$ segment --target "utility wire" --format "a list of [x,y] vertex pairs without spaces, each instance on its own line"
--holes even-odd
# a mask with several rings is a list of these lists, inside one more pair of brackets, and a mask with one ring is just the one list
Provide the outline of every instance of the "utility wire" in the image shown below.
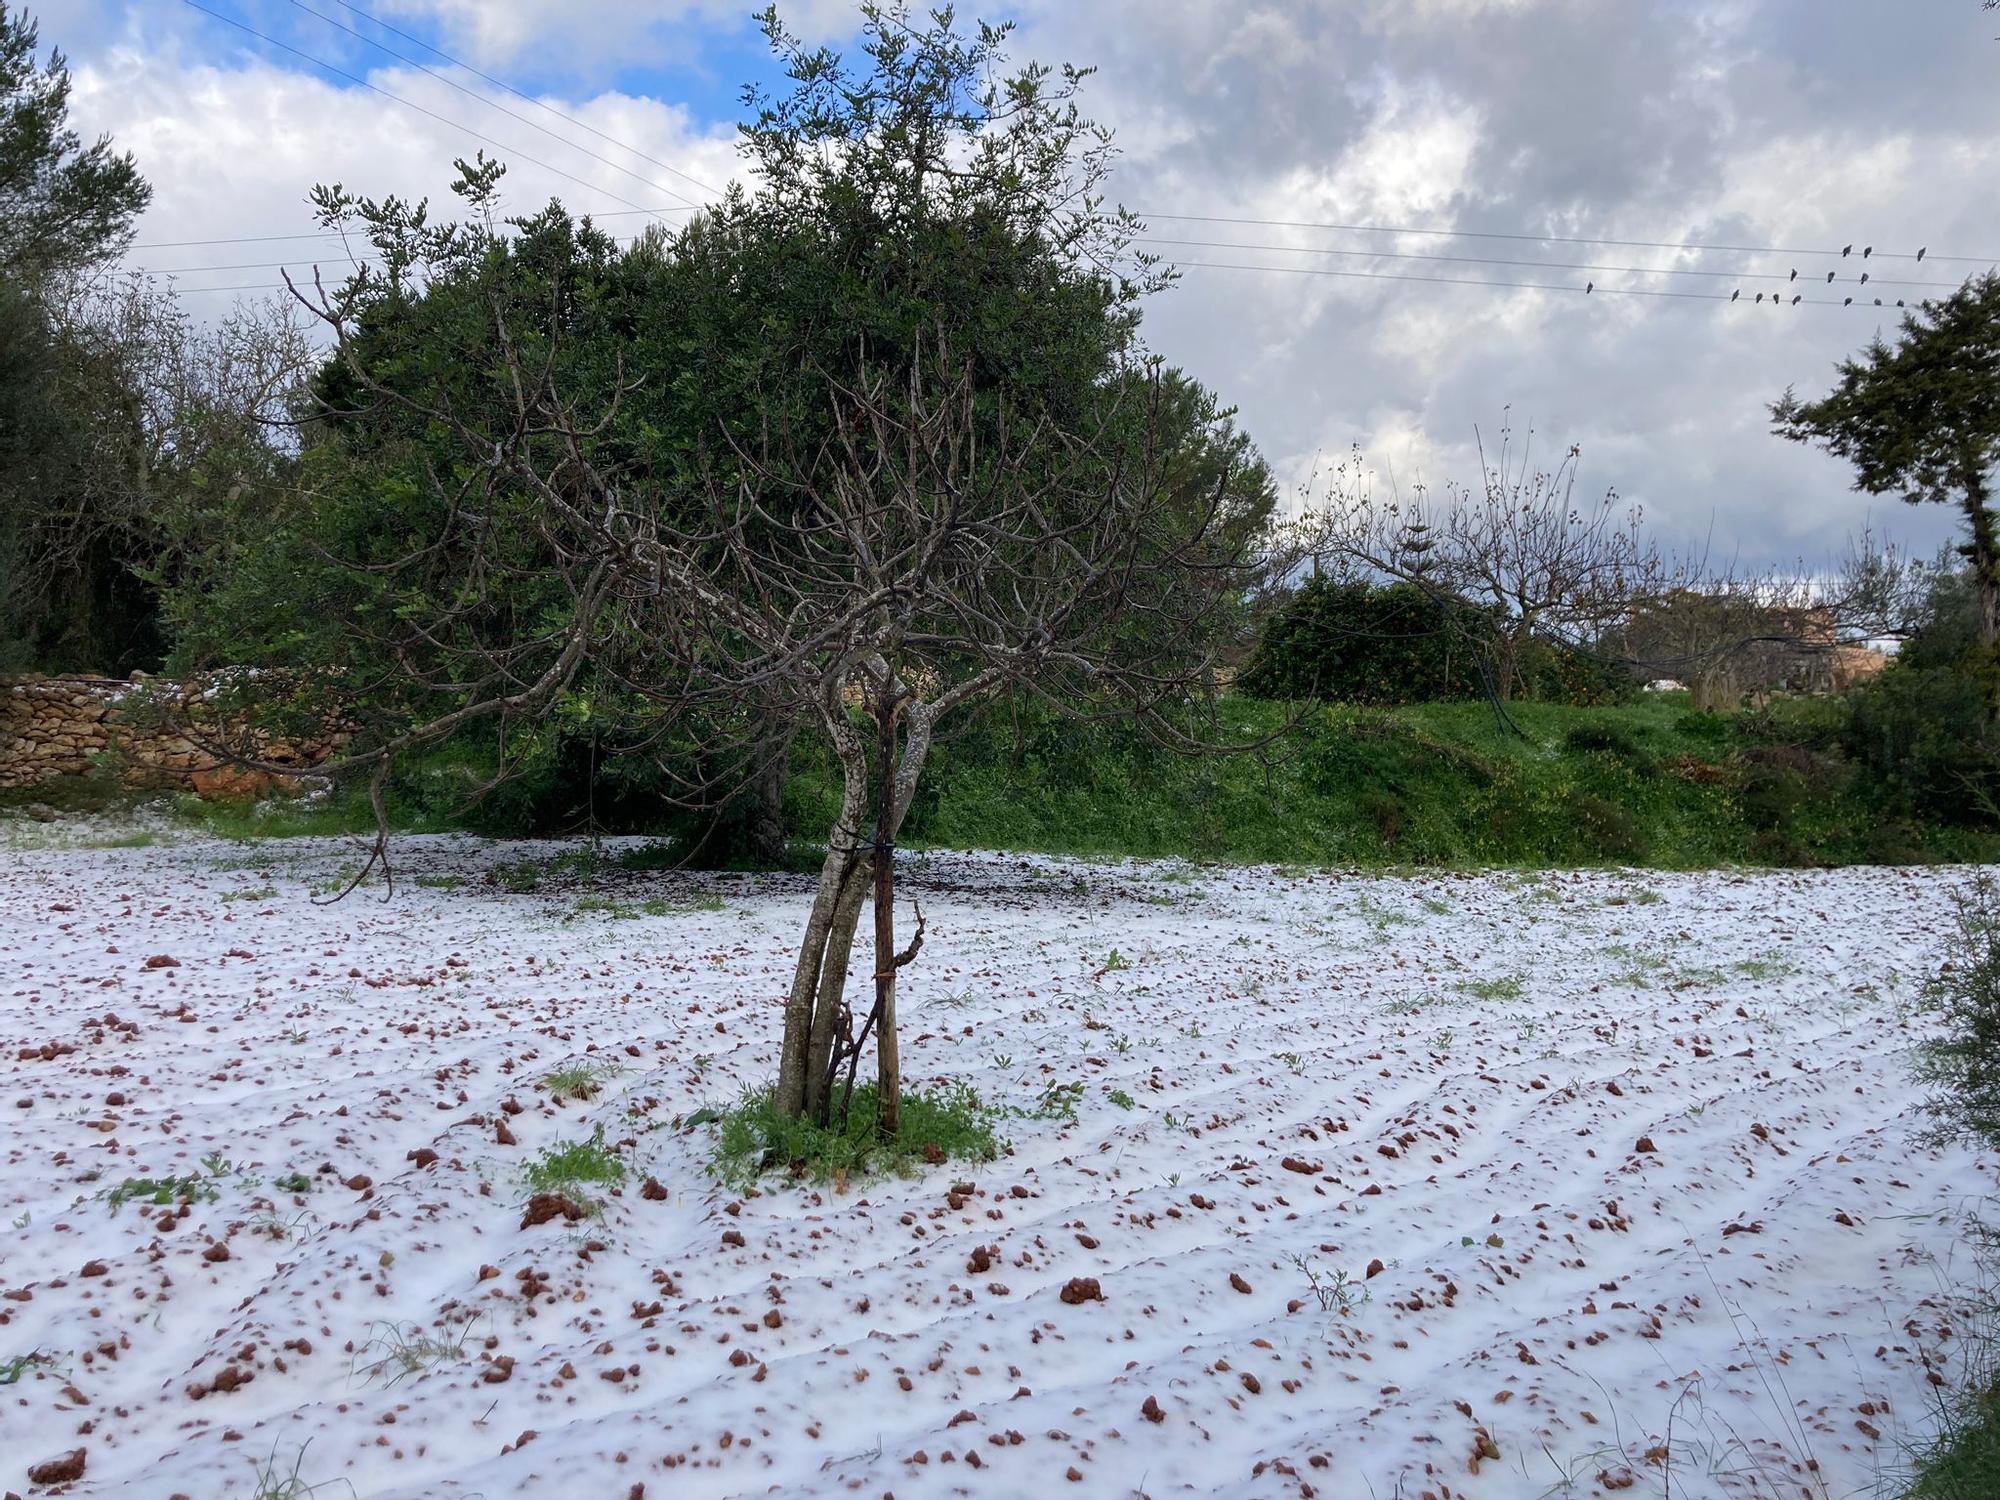
[[[1580,295],[1625,296],[1732,303],[1739,299],[1716,292],[1681,291],[1669,289],[1599,286],[1591,281],[1580,287],[1571,282],[1528,282],[1486,278],[1346,270],[1317,267],[1277,266],[1222,262],[1184,261],[1175,263],[1182,268],[1224,270],[1474,287],[1489,289],[1523,289]],[[1860,307],[1866,310],[1905,305],[1902,300],[1870,299],[1850,296],[1843,299],[1797,294],[1789,298],[1775,292],[1740,301],[1745,309],[1767,302],[1775,309],[1781,306]],[[286,282],[176,288],[191,293],[283,290]]]
[[[1688,267],[1633,267],[1481,257],[1430,256],[1409,252],[1305,246],[1251,244],[1138,236],[1137,243],[1207,248],[1247,249],[1399,260],[1453,262],[1535,268],[1595,270],[1742,280],[1774,279],[1790,281],[1788,272],[1725,271]],[[339,234],[323,232],[282,235],[244,236],[168,241],[142,241],[131,248],[149,250],[307,241],[343,238]],[[1794,252],[1755,250],[1745,247],[1690,245],[1661,245],[1657,248],[1744,254],[1796,254],[1805,259],[1814,255],[1837,257],[1839,252]],[[588,216],[595,220],[622,217],[635,213],[651,216],[695,211],[685,206],[598,211]],[[1956,288],[1957,282],[1880,279],[1871,277],[1869,284],[1945,288]],[[1221,222],[1291,227],[1283,221],[1217,220]],[[1930,260],[1972,263],[1972,257],[1926,256]],[[1640,242],[1595,241],[1570,239],[1552,243],[1619,244]],[[1799,275],[1802,281],[1809,275],[1824,280],[1824,269]],[[1533,242],[1539,237],[1522,235],[1507,238]],[[1444,236],[1459,231],[1420,231]],[[1403,233],[1412,231],[1381,229],[1381,233]],[[1191,218],[1195,216],[1154,216]]]
[[[349,237],[339,232],[322,232],[278,235],[231,237],[174,241],[151,241],[134,243],[132,249],[160,249],[338,239]],[[651,216],[695,211],[681,206],[667,206],[659,208],[638,208],[590,213],[587,217],[596,220],[629,216],[634,213]]]
[[[1682,275],[1741,281],[1760,280],[1789,284],[1799,279],[1782,272],[1736,272],[1585,263],[1563,263],[1479,257],[1437,256],[1356,250],[1325,250],[1303,247],[1141,237],[1133,243],[1202,248],[1306,253],[1427,262],[1666,276]],[[281,262],[258,262],[200,266],[135,266],[130,269],[163,275],[279,268],[306,264],[295,259]],[[1870,280],[1871,285],[1952,289],[1959,284],[1952,282],[1899,280],[1891,278]],[[611,236],[612,240],[627,244],[639,236]]]
[[415,45],[457,67],[515,96],[596,137],[642,158],[714,196],[721,196],[722,191],[696,178],[676,167],[557,109],[498,78],[472,67],[432,44],[398,28],[348,0],[335,0],[342,8]]
[[472,137],[516,159],[532,164],[637,211],[645,211],[628,199],[544,161],[516,151],[491,137],[323,61],[241,21],[193,0],[182,0],[190,7],[325,70]]
[[305,4],[303,0],[290,0],[294,7],[444,84],[469,98],[496,110],[553,140],[674,199],[682,206],[692,208],[697,206],[682,194],[629,169],[611,158],[590,150],[478,92],[465,87],[446,75]]
[[[1557,292],[1697,300],[1730,303],[1739,299],[1716,292],[1596,286],[1593,281],[1580,288],[1572,283],[1542,283],[1483,278],[1373,272],[1316,267],[1257,265],[1221,262],[1181,261],[1173,263],[1180,268],[1217,269],[1343,278],[1417,282],[1502,289],[1528,289]],[[1835,307],[1857,305],[1885,307],[1884,299],[1809,297],[1799,293],[1787,298],[1779,293],[1758,294],[1753,306],[1768,300],[1774,308],[1780,305],[1807,305]],[[1905,304],[1899,299],[1892,305],[1900,307]]]
[[[1726,245],[1691,242],[1669,242],[1371,224],[1349,224],[1201,215],[1132,211],[1140,219],[1321,230],[1342,232],[1504,240],[1520,242],[1589,245],[1631,248],[1835,258],[1854,258],[1854,244],[1837,249],[1806,249],[1771,246]],[[1876,251],[1873,246],[1863,246],[1859,257],[1865,260],[1880,257],[1921,261],[1927,259],[1967,264],[2000,264],[2000,256],[1933,255],[1926,246],[1915,252]]]
[[[1529,269],[1568,270],[1666,276],[1684,276],[1736,281],[1761,280],[1788,283],[1800,281],[1802,274],[1813,280],[1831,283],[1834,273],[1820,272],[1756,272],[1674,267],[1656,267],[1511,259],[1473,256],[1435,255],[1367,249],[1342,249],[1308,246],[1259,244],[1137,236],[1132,243],[1210,249],[1247,250],[1421,262],[1487,265]],[[1886,279],[1869,277],[1869,285],[1956,289],[1960,282]]]

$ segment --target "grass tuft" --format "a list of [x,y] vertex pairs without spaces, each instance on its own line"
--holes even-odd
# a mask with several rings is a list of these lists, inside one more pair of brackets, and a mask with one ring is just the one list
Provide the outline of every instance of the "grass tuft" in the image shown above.
[[469,1320],[454,1327],[443,1327],[433,1333],[413,1324],[383,1323],[356,1356],[356,1372],[369,1383],[379,1380],[391,1387],[404,1379],[443,1364],[464,1361],[471,1327]]
[[1940,1429],[1929,1445],[1913,1454],[1911,1480],[1903,1500],[1989,1500],[2000,1493],[2000,1375],[1991,1375],[1984,1386],[1961,1392],[1939,1405]]
[[586,1141],[561,1143],[545,1148],[538,1157],[523,1168],[523,1178],[531,1192],[560,1194],[580,1202],[597,1202],[586,1189],[622,1186],[628,1174],[625,1162],[604,1141],[600,1129]]
[[611,1070],[603,1065],[586,1062],[579,1062],[566,1065],[550,1072],[542,1080],[552,1098],[557,1100],[568,1099],[587,1101],[597,1096],[602,1090],[605,1079]]
[[209,1179],[191,1174],[161,1178],[128,1178],[115,1186],[105,1195],[113,1214],[127,1201],[140,1200],[163,1206],[185,1199],[213,1202],[220,1196]]
[[728,1186],[745,1190],[766,1173],[783,1173],[814,1182],[881,1174],[912,1175],[923,1167],[950,1160],[991,1161],[1005,1146],[993,1130],[995,1115],[969,1087],[944,1085],[928,1091],[908,1091],[902,1096],[901,1129],[894,1139],[879,1134],[879,1095],[873,1083],[856,1086],[846,1124],[827,1127],[780,1116],[774,1108],[772,1089],[747,1091],[735,1106],[721,1113],[711,1172]]

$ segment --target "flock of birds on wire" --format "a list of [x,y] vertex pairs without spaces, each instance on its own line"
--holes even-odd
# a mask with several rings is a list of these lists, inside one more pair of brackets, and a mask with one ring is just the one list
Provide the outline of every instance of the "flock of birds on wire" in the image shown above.
[[[1773,306],[1785,305],[1782,293],[1768,293],[1768,299]],[[1767,293],[1757,291],[1754,295],[1753,306],[1767,301]],[[1871,258],[1875,249],[1872,245],[1863,247],[1861,254],[1863,261]],[[1922,263],[1928,250],[1928,246],[1919,248],[1915,255],[1915,262]],[[1851,257],[1855,247],[1851,243],[1842,248],[1841,258]],[[1866,286],[1870,279],[1870,272],[1863,271],[1856,285]],[[1837,272],[1830,270],[1825,273],[1825,282],[1830,285],[1836,281]],[[1788,304],[1796,307],[1803,299],[1803,294],[1792,294]],[[1740,300],[1743,291],[1739,288],[1733,291],[1729,299],[1732,304]],[[1789,283],[1796,283],[1801,275],[1797,268],[1791,268]],[[1849,295],[1843,299],[1843,306],[1852,306],[1856,300],[1855,296]],[[1586,295],[1595,291],[1594,281],[1586,282]],[[1906,306],[1906,300],[1899,298],[1892,304],[1900,309]],[[1884,299],[1877,297],[1872,300],[1875,307],[1885,306]]]

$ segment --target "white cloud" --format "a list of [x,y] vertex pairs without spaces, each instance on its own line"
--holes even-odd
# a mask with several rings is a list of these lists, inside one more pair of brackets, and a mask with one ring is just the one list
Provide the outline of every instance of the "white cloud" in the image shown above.
[[[1113,196],[1146,211],[1343,222],[1405,222],[1628,239],[1931,248],[1924,267],[1876,270],[1875,279],[1949,280],[1975,267],[1938,259],[2000,248],[2000,90],[1993,89],[1990,27],[1917,19],[1893,29],[1813,0],[1633,0],[1244,0],[1027,0],[1016,55],[1102,64],[1084,99],[1126,149]],[[1855,308],[1766,308],[1191,268],[1181,286],[1147,310],[1152,345],[1217,388],[1286,475],[1359,439],[1400,477],[1472,478],[1471,431],[1510,403],[1554,442],[1582,442],[1586,484],[1616,488],[1683,533],[1717,527],[1752,551],[1826,550],[1867,516],[1925,542],[1950,532],[1950,516],[1852,495],[1840,464],[1769,437],[1763,406],[1790,383],[1811,391],[1888,317]],[[157,190],[144,241],[305,232],[312,183],[443,199],[454,158],[479,148],[459,131],[351,87],[336,87],[269,61],[226,66],[192,44],[193,12],[158,0],[40,0],[45,34],[78,60],[77,121],[134,149]],[[623,77],[677,45],[743,39],[744,0],[373,0],[383,14],[438,23],[445,47],[502,76]],[[643,185],[406,69],[371,75],[378,84],[511,145],[510,206],[533,208],[550,196],[600,211],[665,200]],[[1625,266],[1684,265],[1786,274],[1786,259],[1469,239],[1385,239],[1155,220],[1160,236]],[[579,86],[555,103],[607,133],[718,185],[737,172],[733,131],[668,104]],[[1276,260],[1416,275],[1657,285],[1629,273],[1182,250],[1182,260]],[[155,264],[232,264],[311,254],[285,244],[146,252]],[[847,0],[784,7],[809,37],[836,36],[852,19]],[[583,142],[671,188],[685,185],[591,138]],[[187,277],[188,284],[274,279],[251,271]],[[589,188],[527,163],[521,152],[561,164]]]
[[[649,217],[629,210],[662,208],[674,197],[703,195],[640,155],[619,150],[551,119],[549,125],[626,168],[634,177],[550,139],[419,72],[393,69],[370,75],[376,85],[443,118],[433,119],[361,88],[340,87],[259,61],[234,69],[185,59],[175,47],[145,51],[127,43],[76,67],[75,114],[131,150],[156,190],[141,227],[134,262],[156,267],[242,266],[242,272],[184,275],[185,288],[275,281],[278,272],[259,263],[339,258],[335,244],[277,243],[148,248],[171,242],[305,234],[315,229],[306,197],[316,183],[338,183],[367,196],[429,197],[443,217],[456,211],[449,192],[454,160],[483,149],[510,161],[504,200],[509,211],[531,211],[554,195],[578,211],[608,215],[606,226],[625,233],[645,225]],[[565,112],[704,182],[723,185],[738,171],[732,135],[696,127],[683,110],[656,101],[609,94],[554,103]],[[498,151],[445,122],[459,121],[515,149]],[[532,117],[533,106],[508,98],[508,108]],[[228,300],[203,297],[199,308]]]

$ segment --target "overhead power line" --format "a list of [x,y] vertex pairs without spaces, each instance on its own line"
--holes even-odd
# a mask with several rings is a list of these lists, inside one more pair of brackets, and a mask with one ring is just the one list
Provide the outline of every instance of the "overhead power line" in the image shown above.
[[[1773,281],[1790,284],[1805,279],[1831,284],[1836,273],[1789,271],[1756,272],[1675,267],[1658,267],[1428,254],[1367,249],[1348,249],[1290,245],[1279,245],[1137,236],[1132,243],[1207,249],[1248,250],[1419,262],[1498,266],[1516,268],[1695,277],[1732,281]],[[1869,285],[1957,289],[1958,281],[1906,280],[1868,277]]]
[[[1182,261],[1176,265],[1189,269],[1211,269],[1482,288],[1490,290],[1531,290],[1587,296],[1619,297],[1624,296],[1729,304],[1737,301],[1746,310],[1768,304],[1774,309],[1802,306],[1842,308],[1855,307],[1868,310],[1904,307],[1904,300],[1849,296],[1840,299],[1800,294],[1762,293],[1748,299],[1716,292],[1598,285],[1588,280],[1582,286],[1572,282],[1531,282],[1480,277],[1359,271],[1317,267],[1258,265],[1228,262]],[[286,282],[176,288],[189,293],[284,290]]]
[[[1182,261],[1174,263],[1180,268],[1215,269],[1341,278],[1415,282],[1500,289],[1527,289],[1583,295],[1632,296],[1729,303],[1738,301],[1739,296],[1726,296],[1722,293],[1653,288],[1599,286],[1590,280],[1580,287],[1572,282],[1527,282],[1488,278],[1359,271],[1320,267],[1258,265],[1224,262]],[[1861,306],[1876,308],[1905,305],[1903,301],[1850,296],[1843,299],[1773,292],[1742,300],[1745,307],[1769,304],[1774,307],[1803,305],[1836,307]]]
[[[1734,271],[1692,267],[1635,267],[1482,257],[1432,256],[1412,252],[1308,246],[1255,244],[1142,236],[1136,242],[1156,245],[1307,253],[1367,258],[1441,262],[1687,276],[1728,280],[1791,279],[1788,272]],[[139,242],[131,248],[147,250],[310,241],[343,238],[335,232],[322,232]],[[597,220],[641,214],[649,216],[697,211],[686,206],[593,211],[588,217]],[[1664,248],[1732,253],[1795,253],[1804,259],[1816,254],[1837,256],[1837,252],[1754,251],[1743,247],[1678,245]],[[1868,284],[1951,289],[1959,282],[1898,280],[1871,277]],[[1215,220],[1221,222],[1291,227],[1283,221]],[[1552,242],[1614,245],[1635,242],[1570,240]],[[1824,269],[1812,272],[1800,271],[1800,281],[1812,277],[1824,282]],[[1975,258],[1931,256],[1926,259],[1970,263]],[[1538,237],[1521,235],[1507,237],[1528,242]],[[1401,233],[1406,231],[1382,228],[1379,233]],[[1455,231],[1424,231],[1447,235]],[[1189,218],[1196,216],[1153,216]]]
[[470,98],[493,109],[567,147],[580,153],[676,200],[681,205],[691,208],[697,206],[679,192],[634,171],[611,158],[589,149],[505,106],[460,84],[446,75],[305,4],[303,0],[290,0],[296,8],[419,71]]
[[[227,237],[173,241],[148,241],[135,243],[131,249],[161,249],[342,239],[350,237],[336,230],[320,232],[276,235]],[[667,206],[659,208],[641,208],[595,212],[587,215],[592,221],[627,216],[636,213],[655,217],[666,214],[698,211],[684,206]]]
[[639,148],[599,130],[528,94],[501,79],[478,70],[432,44],[396,27],[348,0],[335,0],[342,8],[411,43],[482,80],[515,96],[596,137],[642,158],[714,196],[721,196],[721,190],[694,177],[668,162],[650,155]]
[[182,0],[189,7],[242,31],[330,73],[383,96],[413,111],[453,128],[518,160],[527,162],[637,211],[646,211],[628,199],[552,164],[517,151],[473,128],[406,99],[367,80],[328,63],[226,14],[212,9],[196,0]]
[[1352,224],[1153,212],[1132,210],[1141,219],[1378,234],[1502,240],[1520,242],[1725,253],[1786,255],[1807,258],[1938,260],[1964,264],[2000,264],[2000,255],[1978,256],[1933,254],[1926,245],[1913,253],[1878,250],[1871,245],[1813,249],[1764,246],[1635,240],[1547,234],[1371,224]]

